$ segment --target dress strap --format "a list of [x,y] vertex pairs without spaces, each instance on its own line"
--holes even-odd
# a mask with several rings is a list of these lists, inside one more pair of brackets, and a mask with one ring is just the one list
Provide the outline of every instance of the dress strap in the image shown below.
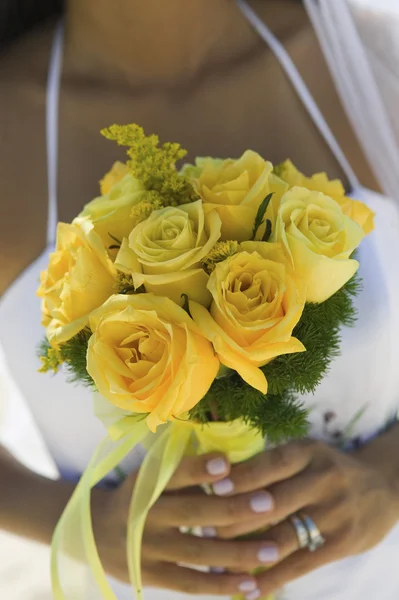
[[63,22],[59,22],[54,37],[51,53],[47,82],[46,101],[46,139],[47,161],[48,195],[47,240],[47,245],[54,245],[56,238],[56,233],[58,217],[57,189],[58,169],[58,125],[59,97],[62,66],[64,29]]
[[314,123],[346,175],[352,189],[360,188],[359,181],[333,133],[327,123],[311,93],[290,56],[282,44],[249,5],[246,0],[236,0],[238,6],[251,25],[270,48],[279,62],[298,94]]

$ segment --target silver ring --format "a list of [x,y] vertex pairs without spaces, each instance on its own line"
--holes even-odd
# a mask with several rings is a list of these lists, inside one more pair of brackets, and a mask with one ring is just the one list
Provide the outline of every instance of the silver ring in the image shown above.
[[301,519],[307,531],[308,535],[308,542],[307,546],[310,552],[314,552],[325,544],[325,539],[322,535],[319,529],[314,522],[309,516],[305,514],[301,514]]
[[308,531],[303,521],[296,515],[292,515],[290,518],[291,522],[295,529],[299,547],[299,549],[303,549],[308,547],[310,539],[309,536]]

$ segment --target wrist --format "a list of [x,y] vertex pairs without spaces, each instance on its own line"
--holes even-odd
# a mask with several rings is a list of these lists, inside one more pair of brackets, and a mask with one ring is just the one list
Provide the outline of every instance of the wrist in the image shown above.
[[373,440],[368,444],[353,453],[366,467],[374,470],[376,478],[383,481],[389,496],[393,511],[396,516],[396,520],[399,520],[399,424],[395,424],[390,430]]
[[0,526],[11,533],[50,545],[54,529],[74,489],[74,485],[60,480],[51,480],[28,471],[27,473],[14,477],[6,492],[2,494],[0,513]]

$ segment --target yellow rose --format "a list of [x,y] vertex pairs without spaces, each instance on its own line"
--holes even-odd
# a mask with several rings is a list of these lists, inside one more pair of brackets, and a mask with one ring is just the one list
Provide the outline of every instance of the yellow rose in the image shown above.
[[196,166],[185,165],[183,171],[192,181],[203,201],[205,211],[216,209],[219,213],[222,220],[222,240],[232,240],[243,241],[252,239],[253,228],[257,211],[261,203],[269,193],[274,192],[274,203],[288,188],[287,184],[273,174],[273,165],[265,160],[255,152],[248,150],[237,160],[229,159],[225,160],[208,158],[196,158]]
[[301,342],[292,336],[293,329],[297,324],[303,312],[305,298],[304,289],[298,288],[284,264],[284,253],[281,245],[262,242],[246,242],[241,244],[241,252],[216,265],[209,279],[208,287],[212,295],[212,304],[209,312],[199,304],[190,301],[190,310],[194,320],[203,333],[213,344],[221,363],[237,372],[248,384],[264,393],[267,393],[267,382],[264,374],[259,368],[279,355],[300,352],[306,350]]
[[299,171],[289,159],[276,168],[278,175],[292,187],[296,186],[305,187],[313,191],[319,191],[333,198],[341,207],[343,213],[352,219],[362,227],[366,236],[374,230],[374,218],[375,214],[367,205],[360,201],[347,197],[342,183],[339,179],[333,180],[329,180],[326,173],[318,173],[309,178]]
[[339,290],[357,271],[359,264],[356,260],[350,259],[351,254],[359,245],[364,236],[364,232],[360,226],[344,214],[336,201],[322,193],[311,191],[302,187],[294,187],[283,196],[278,213],[272,240],[282,243],[296,275],[304,279],[307,287],[306,298],[308,302],[323,302]]
[[82,217],[87,217],[93,222],[95,230],[103,241],[104,245],[108,248],[116,244],[115,239],[120,241],[130,233],[136,223],[136,218],[132,213],[132,208],[143,199],[146,192],[141,182],[135,178],[128,172],[121,177],[125,170],[123,163],[118,164],[122,166],[114,166],[110,173],[108,173],[102,183],[102,190],[107,190],[106,193],[87,204],[79,216]]
[[194,407],[206,394],[218,372],[219,362],[214,353],[212,346],[185,311],[169,299],[148,294],[127,295],[115,295],[90,315],[90,324],[93,334],[89,341],[87,357],[87,368],[102,396],[121,409],[134,413],[148,413],[147,422],[152,432],[159,425],[182,415]]
[[221,221],[217,211],[210,211],[205,215],[201,199],[199,201],[177,207],[169,207],[154,211],[148,218],[133,229],[128,240],[124,239],[116,260],[116,265],[121,271],[131,274],[136,288],[144,285],[147,291],[168,297],[178,304],[182,303],[181,294],[185,293],[192,299],[205,305],[209,305],[211,300],[210,294],[206,287],[209,277],[201,265],[201,261],[212,249],[220,238]]
[[99,236],[95,232],[92,224],[88,219],[76,219],[73,224],[59,223],[57,230],[57,241],[55,251],[50,256],[48,268],[41,273],[41,284],[37,293],[42,299],[42,323],[46,327],[48,340],[54,346],[67,341],[74,336],[88,324],[89,314],[106,300],[113,293],[116,280],[116,271]]
[[100,191],[102,196],[108,194],[114,185],[118,183],[130,172],[126,164],[116,160],[111,169],[104,177],[100,182]]

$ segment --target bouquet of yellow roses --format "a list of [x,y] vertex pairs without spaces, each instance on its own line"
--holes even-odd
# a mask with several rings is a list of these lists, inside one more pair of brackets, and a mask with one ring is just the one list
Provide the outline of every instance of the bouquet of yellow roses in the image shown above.
[[128,148],[128,162],[115,164],[101,182],[101,196],[91,201],[71,224],[58,224],[57,244],[39,286],[46,337],[40,351],[43,371],[66,366],[74,379],[92,387],[108,433],[83,476],[54,533],[52,571],[55,598],[69,598],[60,577],[61,556],[75,557],[78,563],[88,566],[99,598],[114,598],[96,551],[90,516],[90,490],[140,442],[148,450],[133,493],[127,536],[127,555],[130,575],[138,598],[142,598],[140,562],[141,539],[147,513],[159,497],[185,453],[221,450],[234,462],[245,460],[264,449],[265,438],[272,444],[307,434],[307,413],[300,401],[300,394],[315,390],[339,350],[340,328],[355,321],[354,297],[358,288],[355,250],[373,227],[373,214],[364,204],[346,197],[342,184],[319,173],[308,179],[288,161],[276,167],[249,149],[238,160],[202,158],[178,170],[176,164],[186,153],[177,143],[160,145],[157,136],[146,136],[140,126],[112,126],[102,134]]

